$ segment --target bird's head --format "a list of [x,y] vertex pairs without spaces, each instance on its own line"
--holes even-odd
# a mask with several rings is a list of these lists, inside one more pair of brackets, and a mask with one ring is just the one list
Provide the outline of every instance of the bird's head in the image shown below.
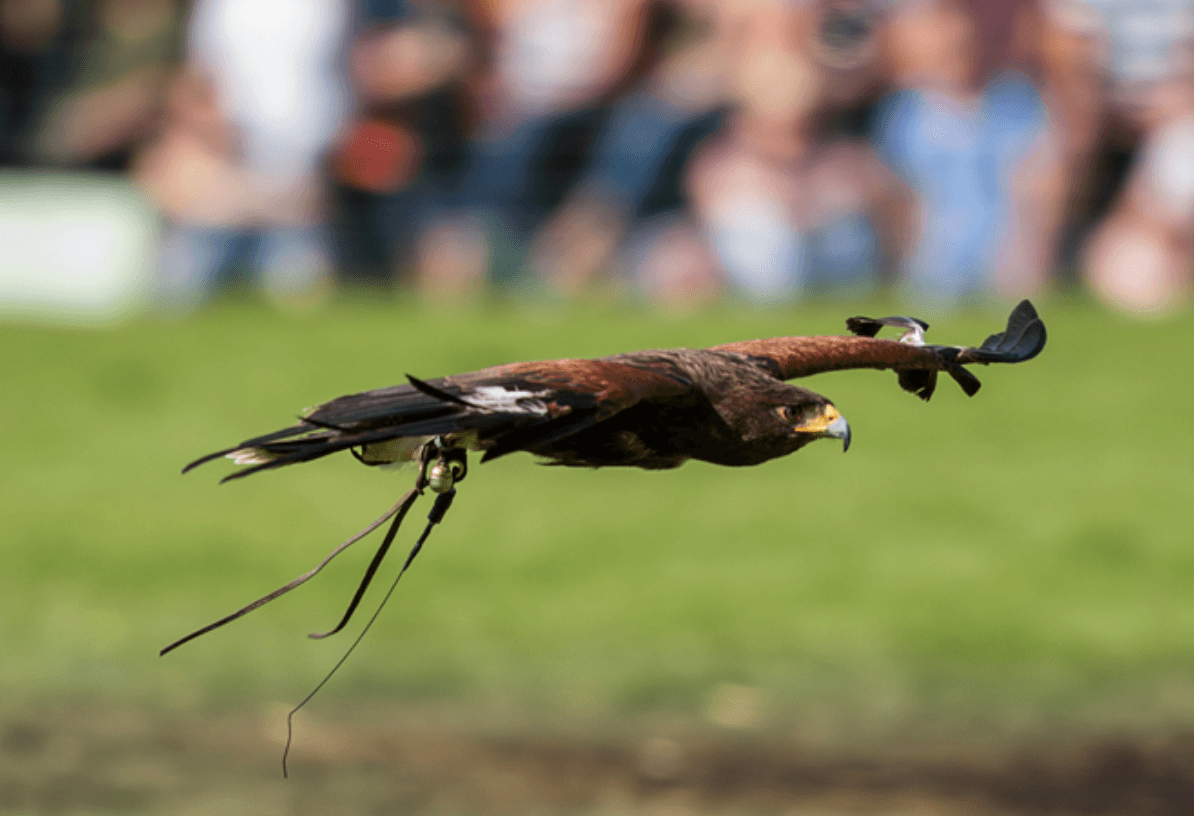
[[834,438],[843,441],[843,450],[848,449],[850,442],[850,427],[835,406],[824,396],[808,390],[785,384],[778,384],[762,392],[756,391],[739,419],[746,427],[740,427],[744,441],[759,449],[768,451],[764,458],[772,458],[793,452],[819,438]]
[[787,423],[791,433],[799,438],[812,439],[828,437],[842,440],[844,452],[848,450],[851,439],[851,431],[848,423],[833,404],[821,397],[819,402],[792,406],[782,406],[775,410],[783,422]]

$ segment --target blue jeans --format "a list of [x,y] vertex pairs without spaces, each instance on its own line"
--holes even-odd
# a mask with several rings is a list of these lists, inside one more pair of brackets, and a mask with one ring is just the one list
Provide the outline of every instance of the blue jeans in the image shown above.
[[1019,74],[1003,73],[989,81],[977,105],[969,108],[932,92],[914,89],[895,92],[882,103],[873,139],[877,151],[893,171],[902,177],[918,197],[924,218],[923,233],[906,270],[908,283],[921,294],[948,300],[980,294],[990,286],[999,245],[1009,215],[1013,177],[1031,147],[1048,125],[1042,99],[1032,82]]

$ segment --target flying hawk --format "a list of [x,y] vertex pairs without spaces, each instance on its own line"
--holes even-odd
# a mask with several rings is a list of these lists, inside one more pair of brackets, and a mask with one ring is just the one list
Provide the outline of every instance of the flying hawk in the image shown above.
[[[784,381],[828,371],[863,368],[894,369],[900,386],[927,401],[934,392],[939,371],[949,374],[969,396],[977,392],[981,383],[963,365],[1024,362],[1036,356],[1046,344],[1046,331],[1033,306],[1025,299],[1011,312],[1006,329],[976,347],[925,344],[926,322],[907,317],[849,318],[846,323],[853,336],[784,337],[737,342],[704,349],[665,349],[619,354],[601,358],[515,363],[424,381],[409,375],[407,383],[336,398],[309,410],[296,424],[202,457],[183,470],[225,455],[244,466],[224,481],[349,450],[365,465],[394,465],[414,460],[432,439],[443,448],[483,452],[481,462],[524,450],[557,465],[589,467],[628,466],[650,469],[674,468],[692,459],[730,466],[754,465],[794,452],[818,438],[835,438],[848,448],[851,427],[827,397]],[[884,326],[903,330],[895,341],[875,337]]]
[[[471,373],[424,381],[408,375],[408,383],[340,397],[311,409],[297,424],[200,458],[183,471],[224,455],[244,466],[223,481],[348,450],[365,465],[419,464],[414,488],[380,518],[336,548],[313,569],[242,608],[170,644],[162,654],[237,619],[308,581],[345,549],[387,521],[394,519],[340,622],[317,639],[341,631],[353,615],[414,501],[427,486],[439,494],[426,528],[403,565],[399,579],[420,550],[433,525],[441,521],[455,494],[453,486],[467,475],[467,451],[483,451],[482,462],[516,451],[527,451],[557,465],[588,467],[624,466],[667,470],[692,459],[730,466],[753,465],[791,453],[818,438],[834,438],[849,446],[851,427],[828,398],[784,381],[822,372],[858,368],[894,369],[901,387],[928,401],[935,389],[938,371],[947,373],[971,396],[981,384],[963,365],[1022,362],[1036,356],[1046,344],[1046,331],[1033,306],[1025,299],[1013,310],[1005,330],[975,348],[925,344],[926,323],[910,317],[850,318],[846,324],[854,336],[785,337],[738,342],[709,348],[643,351],[600,358],[506,364]],[[897,340],[875,338],[884,326],[903,330]]]

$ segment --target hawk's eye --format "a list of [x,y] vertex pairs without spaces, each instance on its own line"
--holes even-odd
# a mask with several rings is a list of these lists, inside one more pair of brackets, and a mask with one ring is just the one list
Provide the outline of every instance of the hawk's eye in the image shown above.
[[815,418],[817,414],[817,410],[816,406],[799,406],[785,405],[777,408],[776,410],[780,417],[786,422],[794,423],[800,425]]

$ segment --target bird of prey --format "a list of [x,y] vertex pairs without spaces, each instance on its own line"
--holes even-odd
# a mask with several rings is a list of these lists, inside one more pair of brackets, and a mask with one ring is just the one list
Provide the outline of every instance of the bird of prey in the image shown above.
[[[419,467],[414,487],[387,513],[334,550],[314,569],[237,611],[165,647],[162,654],[234,620],[304,583],[324,568],[335,556],[389,519],[394,520],[338,625],[318,638],[338,632],[349,622],[415,499],[428,487],[439,494],[428,524],[399,573],[401,577],[451,503],[454,487],[467,473],[467,452],[482,451],[481,462],[524,450],[557,465],[587,467],[624,466],[668,470],[693,459],[728,466],[752,466],[791,453],[819,438],[834,438],[849,446],[850,426],[829,398],[785,381],[827,371],[862,368],[894,369],[901,387],[928,401],[943,370],[971,396],[981,385],[965,364],[1018,363],[1037,356],[1046,344],[1046,329],[1029,301],[1023,301],[1011,312],[1006,329],[974,347],[925,344],[926,323],[910,317],[850,318],[846,323],[853,336],[784,337],[737,342],[704,349],[668,349],[619,354],[598,359],[568,359],[500,365],[475,372],[424,381],[409,375],[407,383],[337,398],[309,410],[296,424],[199,458],[183,471],[224,455],[244,466],[223,481],[348,450],[365,465],[380,466],[415,462]],[[876,338],[883,327],[900,329],[898,340]]]
[[[623,353],[602,358],[513,363],[425,381],[409,375],[407,383],[340,397],[309,410],[296,424],[202,457],[185,470],[224,455],[245,467],[227,476],[228,480],[349,450],[365,465],[390,465],[412,461],[432,438],[444,448],[482,452],[482,463],[515,451],[527,451],[555,465],[591,467],[628,466],[650,469],[674,468],[692,459],[728,466],[754,465],[792,453],[818,438],[836,438],[848,448],[851,427],[827,397],[784,381],[828,371],[863,368],[895,370],[900,386],[927,401],[935,390],[938,372],[947,372],[969,396],[977,392],[981,383],[964,365],[1023,362],[1036,356],[1046,344],[1046,328],[1027,299],[1012,311],[1005,330],[975,347],[928,345],[923,336],[929,325],[912,317],[850,318],[846,322],[852,336],[779,337],[730,343],[705,349],[684,348]],[[884,326],[903,330],[896,340],[875,337]]]

